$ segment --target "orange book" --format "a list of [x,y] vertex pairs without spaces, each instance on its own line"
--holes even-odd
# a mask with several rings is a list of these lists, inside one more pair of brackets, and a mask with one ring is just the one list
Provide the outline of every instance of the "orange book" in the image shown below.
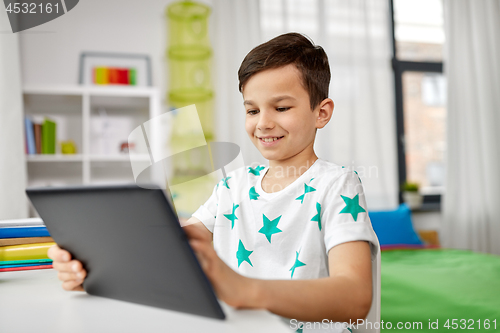
[[25,237],[21,238],[12,238],[0,239],[0,246],[21,245],[26,244],[43,243],[54,242],[54,240],[50,237]]
[[34,132],[35,140],[36,152],[37,154],[41,154],[42,152],[42,125],[40,124],[34,124]]

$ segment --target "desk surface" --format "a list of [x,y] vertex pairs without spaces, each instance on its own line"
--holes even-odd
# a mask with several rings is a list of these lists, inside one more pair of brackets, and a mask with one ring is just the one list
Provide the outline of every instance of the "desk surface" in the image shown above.
[[57,273],[51,269],[44,270],[11,272],[0,272],[0,329],[1,333],[22,332],[65,332],[77,333],[82,332],[118,332],[123,333],[132,332],[136,333],[141,332],[250,332],[290,333],[291,331],[278,316],[262,310],[236,310],[222,303],[222,306],[227,318],[223,321],[146,306],[89,295],[83,292],[68,292],[63,290],[57,278]]

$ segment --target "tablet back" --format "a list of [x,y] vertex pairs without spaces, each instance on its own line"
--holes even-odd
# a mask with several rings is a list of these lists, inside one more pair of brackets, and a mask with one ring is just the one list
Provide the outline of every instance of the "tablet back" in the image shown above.
[[56,242],[83,263],[88,275],[84,282],[83,287],[89,294],[221,319],[225,317],[208,280],[204,274],[191,248],[174,212],[163,191],[159,189],[144,189],[135,185],[119,186],[49,188],[26,189],[28,196]]

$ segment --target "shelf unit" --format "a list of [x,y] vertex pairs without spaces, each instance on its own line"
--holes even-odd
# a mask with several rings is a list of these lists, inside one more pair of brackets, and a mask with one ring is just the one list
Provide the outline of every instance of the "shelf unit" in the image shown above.
[[[28,186],[47,186],[122,183],[133,183],[134,179],[128,153],[120,153],[120,144],[126,142],[131,131],[150,119],[161,114],[160,95],[158,89],[153,87],[127,87],[113,86],[109,87],[91,86],[56,86],[52,87],[27,87],[23,88],[24,114],[38,122],[47,117],[57,121],[57,153],[53,155],[26,155],[28,175]],[[60,154],[60,141],[73,140],[77,147],[77,154],[71,155]],[[134,160],[149,165],[150,157],[147,147],[138,148]],[[149,177],[154,177],[152,172]]]

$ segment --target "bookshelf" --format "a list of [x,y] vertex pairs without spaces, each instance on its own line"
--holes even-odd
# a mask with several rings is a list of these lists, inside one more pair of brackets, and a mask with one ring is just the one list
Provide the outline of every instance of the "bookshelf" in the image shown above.
[[[72,86],[36,87],[23,88],[24,114],[36,122],[41,122],[46,116],[57,123],[57,137],[56,154],[38,154],[26,155],[28,186],[51,186],[126,183],[134,182],[128,153],[120,152],[120,145],[127,142],[128,136],[132,130],[152,118],[161,114],[159,89],[152,87],[128,87],[112,86],[108,87],[92,86]],[[60,141],[73,140],[77,148],[77,154],[61,154]],[[136,152],[138,161],[149,164],[149,153],[146,147],[140,148],[138,145]],[[152,172],[150,178],[154,177]]]

